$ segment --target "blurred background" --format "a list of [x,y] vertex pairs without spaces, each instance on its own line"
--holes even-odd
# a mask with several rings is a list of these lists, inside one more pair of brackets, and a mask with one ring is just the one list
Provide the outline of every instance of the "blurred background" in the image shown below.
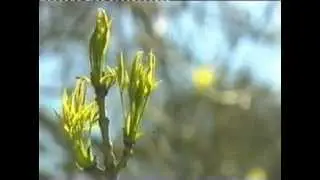
[[[130,160],[128,166],[121,174],[120,179],[139,179],[139,177],[150,177],[145,179],[172,179],[181,180],[196,179],[217,176],[234,176],[247,180],[281,180],[281,30],[281,1],[227,1],[177,2],[120,3],[110,2],[99,3],[79,2],[40,2],[39,13],[39,126],[39,179],[96,179],[95,175],[79,173],[74,167],[71,157],[71,153],[60,131],[54,110],[60,112],[62,88],[73,88],[76,75],[89,75],[88,64],[88,41],[95,24],[95,14],[98,7],[104,7],[113,20],[112,37],[108,57],[110,66],[115,65],[115,55],[121,51],[125,52],[131,62],[137,50],[153,50],[158,58],[158,78],[163,81],[153,96],[144,117],[144,127],[145,136],[137,143],[134,157]],[[113,88],[107,98],[108,106],[108,114],[111,120],[111,135],[118,155],[122,149],[121,131],[122,121],[120,100],[118,90]],[[92,134],[94,142],[99,143],[99,131]]]

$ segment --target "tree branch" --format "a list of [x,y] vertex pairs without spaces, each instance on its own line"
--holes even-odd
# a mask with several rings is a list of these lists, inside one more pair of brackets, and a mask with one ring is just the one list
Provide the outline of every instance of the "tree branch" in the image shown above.
[[95,85],[97,86],[94,86],[96,97],[96,99],[95,99],[99,109],[99,124],[100,130],[103,140],[103,151],[104,157],[105,173],[107,177],[108,180],[116,180],[118,176],[116,170],[116,159],[114,154],[113,149],[109,136],[109,124],[110,120],[106,117],[105,106],[105,98],[107,94],[107,92],[104,87],[100,85]]

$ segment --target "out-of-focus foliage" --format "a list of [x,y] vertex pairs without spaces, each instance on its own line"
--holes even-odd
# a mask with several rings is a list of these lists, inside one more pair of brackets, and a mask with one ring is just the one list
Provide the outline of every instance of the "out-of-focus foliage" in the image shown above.
[[[131,179],[135,176],[159,176],[177,179],[194,179],[199,176],[235,176],[246,177],[259,176],[271,180],[279,180],[281,173],[280,165],[281,149],[281,103],[280,90],[276,91],[269,86],[256,80],[256,73],[252,70],[243,68],[235,72],[231,66],[237,62],[238,57],[233,57],[241,46],[241,40],[246,37],[251,41],[266,46],[275,46],[279,45],[279,33],[268,26],[277,2],[267,2],[262,14],[263,22],[259,24],[253,15],[240,8],[240,4],[220,1],[212,3],[213,10],[209,12],[205,6],[195,2],[123,3],[66,3],[40,2],[40,43],[40,93],[39,112],[40,116],[39,131],[40,140],[39,173],[43,179],[50,177],[71,179],[77,174],[72,161],[72,156],[59,128],[58,121],[52,112],[61,96],[62,88],[70,88],[75,76],[88,73],[89,51],[88,47],[89,37],[93,30],[95,12],[98,7],[106,8],[111,14],[113,26],[109,56],[110,63],[116,63],[116,54],[122,51],[129,57],[124,59],[133,59],[133,53],[138,49],[148,51],[152,49],[157,56],[159,63],[159,77],[162,81],[158,91],[151,99],[150,105],[145,114],[144,135],[136,146],[135,154],[120,179]],[[192,73],[203,66],[195,54],[197,50],[193,48],[194,38],[183,43],[172,38],[167,33],[177,27],[167,25],[170,30],[165,33],[165,18],[174,21],[175,17],[188,13],[197,23],[197,27],[204,27],[208,22],[206,12],[217,18],[223,33],[225,44],[211,49],[226,47],[214,54],[214,58],[207,63],[207,69],[214,71],[214,78],[204,73],[204,81],[200,82],[209,87],[200,94],[192,80]],[[121,138],[121,107],[120,100],[116,98],[118,92],[110,93],[108,100],[116,149],[120,156]],[[188,25],[184,25],[180,33],[188,30]],[[44,82],[46,76],[50,77],[51,82]],[[93,142],[100,140],[93,137]]]

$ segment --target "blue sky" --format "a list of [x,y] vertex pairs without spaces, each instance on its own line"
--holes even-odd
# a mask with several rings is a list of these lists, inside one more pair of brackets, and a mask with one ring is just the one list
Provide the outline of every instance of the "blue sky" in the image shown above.
[[[211,60],[215,57],[217,53],[225,50],[226,43],[219,20],[217,14],[218,14],[216,6],[218,2],[212,1],[207,1],[206,4],[207,12],[207,16],[205,19],[206,25],[203,27],[199,27],[192,17],[191,13],[187,11],[173,21],[169,26],[170,32],[168,32],[168,37],[182,46],[191,44],[191,46],[199,63],[212,63]],[[251,67],[255,74],[256,80],[269,83],[276,89],[280,89],[281,83],[281,41],[278,45],[272,46],[268,46],[258,42],[254,42],[248,38],[244,38],[240,40],[238,47],[232,56],[233,62],[232,67],[235,69],[245,66]],[[252,1],[248,2],[232,2],[239,7],[249,12],[252,16],[256,26],[261,26],[263,22],[263,13],[266,3],[271,3],[267,1]],[[281,23],[279,11],[280,7],[280,2],[275,2],[277,9],[268,28],[275,29],[281,27]],[[200,2],[194,2],[194,4],[199,6]]]

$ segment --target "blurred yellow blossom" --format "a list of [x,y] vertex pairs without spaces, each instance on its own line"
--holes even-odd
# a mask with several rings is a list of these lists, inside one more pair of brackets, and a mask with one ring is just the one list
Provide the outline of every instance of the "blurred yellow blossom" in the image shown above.
[[246,180],[267,180],[267,175],[265,170],[261,168],[254,168],[250,170],[249,171],[245,179]]
[[197,89],[202,90],[206,89],[210,87],[215,84],[216,78],[215,73],[213,69],[208,67],[209,66],[205,66],[198,68],[193,71],[192,73],[192,77],[193,83]]

